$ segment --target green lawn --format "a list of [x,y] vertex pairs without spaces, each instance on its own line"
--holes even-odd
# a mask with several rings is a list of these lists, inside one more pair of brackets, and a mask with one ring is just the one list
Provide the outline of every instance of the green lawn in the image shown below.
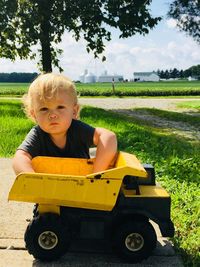
[[[141,161],[153,164],[156,169],[156,174],[157,180],[170,192],[172,199],[172,218],[175,225],[176,233],[173,239],[176,249],[183,257],[185,266],[200,266],[200,254],[199,250],[200,244],[200,211],[199,207],[200,199],[200,188],[199,184],[200,178],[200,170],[199,166],[200,152],[200,144],[197,142],[194,144],[185,139],[169,133],[167,134],[159,130],[140,123],[129,118],[123,115],[118,115],[101,109],[89,107],[83,107],[81,114],[82,120],[95,126],[105,127],[111,129],[117,134],[119,146],[119,150],[125,151],[136,154]],[[19,101],[0,100],[0,157],[12,157],[17,147],[22,141],[29,130],[32,126],[32,122],[25,118]],[[170,114],[164,113],[160,113],[166,117],[171,117],[175,120],[179,120],[178,116],[175,118]],[[196,121],[191,121],[191,125],[196,125]],[[179,117],[182,122],[183,117]]]

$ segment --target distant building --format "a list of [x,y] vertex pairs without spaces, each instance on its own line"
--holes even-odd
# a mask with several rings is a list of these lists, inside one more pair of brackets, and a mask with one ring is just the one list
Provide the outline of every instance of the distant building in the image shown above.
[[97,82],[103,82],[101,83],[106,82],[113,82],[111,81],[118,82],[122,82],[123,80],[123,76],[121,75],[108,75],[106,70],[102,75],[99,76],[97,80],[99,81]]
[[85,76],[84,81],[84,83],[95,83],[96,81],[96,76],[95,75],[91,73],[87,73]]
[[188,81],[194,81],[199,80],[195,77],[189,76],[188,79]]
[[159,77],[157,73],[155,72],[135,72],[133,73],[134,79],[134,81],[159,81]]
[[83,83],[85,82],[85,77],[88,73],[88,71],[86,68],[84,71],[79,77],[80,82]]
[[124,80],[122,75],[108,75],[106,70],[102,75],[98,76],[98,77],[91,73],[88,73],[88,70],[85,70],[84,73],[79,76],[80,82],[85,83],[89,83],[102,82],[100,83],[109,82],[122,82]]

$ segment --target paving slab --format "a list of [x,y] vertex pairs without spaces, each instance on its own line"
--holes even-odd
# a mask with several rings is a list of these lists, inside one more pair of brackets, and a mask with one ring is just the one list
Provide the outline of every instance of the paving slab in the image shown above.
[[167,239],[161,237],[156,225],[154,225],[158,238],[157,246],[151,257],[141,263],[133,264],[122,263],[117,256],[103,246],[102,247],[101,241],[89,244],[79,240],[71,246],[70,251],[57,261],[46,263],[36,260],[26,251],[24,244],[24,233],[28,224],[27,219],[32,218],[32,214],[33,204],[20,202],[8,202],[7,198],[10,189],[15,178],[14,171],[13,173],[11,159],[4,158],[0,158],[1,179],[0,180],[0,267],[27,267],[32,266],[36,267],[79,266],[117,266],[124,267],[128,266],[141,267],[159,266],[166,267],[183,267],[182,260],[175,252],[172,243]]

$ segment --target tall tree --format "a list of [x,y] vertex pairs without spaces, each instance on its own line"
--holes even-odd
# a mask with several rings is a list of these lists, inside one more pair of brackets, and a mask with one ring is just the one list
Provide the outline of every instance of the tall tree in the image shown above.
[[200,0],[175,0],[170,4],[170,8],[168,14],[169,17],[174,18],[177,22],[177,27],[178,27],[180,31],[184,31],[185,32],[190,36],[192,36],[200,45]]
[[[159,17],[152,17],[149,10],[149,6],[152,0],[3,0],[4,4],[1,7],[1,12],[6,13],[6,9],[10,9],[14,2],[16,7],[12,9],[11,16],[7,17],[8,26],[7,28],[5,22],[0,35],[0,57],[5,57],[15,59],[17,55],[21,58],[35,58],[36,54],[32,48],[35,44],[40,44],[40,61],[43,71],[47,72],[52,71],[52,65],[62,70],[59,64],[58,55],[62,53],[62,50],[56,49],[56,45],[61,42],[64,31],[72,32],[76,42],[82,37],[86,40],[86,48],[88,52],[93,51],[95,57],[102,53],[105,47],[104,43],[111,40],[110,26],[120,30],[119,38],[126,38],[137,33],[145,35],[162,19]],[[9,27],[15,30],[10,33]],[[105,56],[101,58],[105,61]]]
[[171,70],[170,73],[170,78],[178,78],[179,77],[179,73],[178,69],[175,68]]

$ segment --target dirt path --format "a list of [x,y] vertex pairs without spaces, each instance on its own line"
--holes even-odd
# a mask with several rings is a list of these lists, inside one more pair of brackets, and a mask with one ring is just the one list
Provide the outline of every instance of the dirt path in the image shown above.
[[185,112],[190,110],[181,108],[181,109],[177,107],[178,102],[179,103],[191,101],[200,101],[200,98],[188,98],[190,99],[182,98],[130,98],[114,98],[110,97],[106,98],[95,98],[87,97],[89,98],[84,98],[80,97],[79,101],[81,105],[88,105],[102,108],[107,109],[125,109],[145,107],[148,108],[155,108],[165,110],[178,111]]

